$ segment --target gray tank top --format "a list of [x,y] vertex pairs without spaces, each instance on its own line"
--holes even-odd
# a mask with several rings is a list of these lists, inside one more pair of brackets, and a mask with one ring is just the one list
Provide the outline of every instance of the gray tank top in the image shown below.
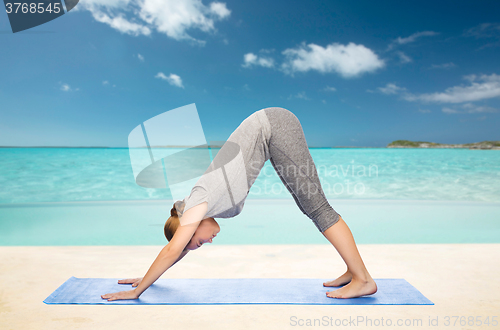
[[208,209],[204,218],[229,218],[238,215],[242,210],[249,191],[259,174],[266,161],[270,158],[268,145],[271,135],[271,125],[263,109],[255,112],[244,120],[230,136],[218,152],[207,170],[200,178],[192,189],[190,195],[184,198],[184,208],[181,213],[203,202],[208,202]]

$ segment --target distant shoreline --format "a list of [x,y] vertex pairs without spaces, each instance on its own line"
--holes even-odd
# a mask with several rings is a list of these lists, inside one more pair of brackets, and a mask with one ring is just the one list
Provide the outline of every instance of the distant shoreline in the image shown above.
[[[438,146],[394,146],[378,147],[356,146],[345,146],[323,147],[316,147],[312,146],[307,148],[312,149],[345,149],[349,148],[364,149],[460,149],[483,150],[500,150],[500,147],[496,146],[487,146],[483,147],[479,146],[472,146],[450,145],[440,145]],[[92,146],[87,147],[83,146],[75,146],[77,147],[69,146],[0,146],[0,149],[12,149],[19,148],[28,149],[32,148],[41,149],[147,149],[147,147],[138,147],[134,148],[124,147],[114,147]],[[162,147],[151,147],[154,148],[163,148],[167,149],[172,148],[200,148],[202,147],[180,146],[164,146]],[[210,148],[221,148],[221,146],[214,146]]]
[[397,140],[387,145],[387,148],[412,148],[435,149],[471,149],[494,150],[500,150],[500,141],[485,141],[473,143],[463,144],[444,144],[431,142],[421,141]]
[[[88,146],[89,147],[83,146],[75,146],[77,147],[69,146],[0,146],[0,148],[63,148],[74,149],[72,148],[85,149],[129,149],[129,147],[118,147]],[[323,147],[318,147],[310,146],[307,148],[314,149],[323,149],[346,148],[388,148],[386,147],[375,147],[353,146],[345,146]],[[180,146],[154,146],[153,148],[202,148],[204,147]],[[149,147],[136,147],[132,149],[146,149]],[[221,146],[211,146],[211,148],[221,148]]]
[[[350,146],[317,147],[311,146],[307,147],[311,149],[325,149],[348,148],[410,148],[429,149],[433,148],[438,149],[477,149],[496,150],[500,150],[500,141],[486,141],[464,144],[443,144],[431,142],[402,140],[396,140],[383,147]],[[0,148],[61,148],[98,149],[96,148],[105,149],[147,149],[149,146],[144,146],[131,148],[127,147],[117,147],[95,146],[0,146]],[[199,149],[207,148],[207,145],[192,146],[176,145],[168,145],[164,146],[150,146],[154,149],[163,148],[201,148]],[[212,148],[220,148],[223,146],[214,144],[209,147]]]

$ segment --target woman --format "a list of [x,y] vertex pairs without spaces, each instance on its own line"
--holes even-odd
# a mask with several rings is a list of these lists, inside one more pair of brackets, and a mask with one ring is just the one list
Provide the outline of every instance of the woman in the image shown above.
[[347,271],[335,280],[323,283],[325,287],[344,287],[325,293],[330,298],[352,298],[375,293],[378,288],[367,270],[358,251],[350,229],[339,214],[330,206],[321,187],[315,165],[309,151],[301,125],[297,117],[291,112],[282,108],[267,108],[255,112],[243,121],[231,135],[214,159],[207,170],[184,200],[175,202],[164,228],[165,236],[169,242],[161,251],[143,278],[120,280],[121,284],[131,284],[135,289],[102,295],[101,297],[110,301],[121,299],[136,299],[168,269],[186,255],[189,251],[197,249],[205,243],[211,243],[221,229],[215,219],[233,217],[241,212],[250,188],[267,160],[270,160],[280,179],[290,192],[301,211],[312,220],[318,229],[336,249],[346,263]]

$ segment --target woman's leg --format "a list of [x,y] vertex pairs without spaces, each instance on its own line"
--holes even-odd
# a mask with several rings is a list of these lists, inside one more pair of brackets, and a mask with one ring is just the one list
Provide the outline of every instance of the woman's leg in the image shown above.
[[282,108],[266,108],[265,112],[271,125],[271,137],[269,143],[270,160],[278,175],[293,197],[300,210],[311,219],[318,229],[334,246],[343,259],[347,266],[347,272],[336,280],[324,283],[325,286],[337,286],[350,283],[344,287],[335,291],[327,292],[327,296],[341,298],[351,298],[376,292],[376,285],[367,270],[356,247],[352,234],[340,215],[331,206],[328,202],[321,186],[314,162],[310,154],[301,125],[297,117],[291,112]]
[[[337,290],[327,292],[328,297],[343,298],[349,298],[372,294],[376,292],[377,288],[376,284],[368,272],[357,249],[354,239],[350,230],[342,218],[335,224],[322,233],[334,246],[343,259],[347,266],[347,272],[331,283],[337,285],[342,285],[350,281],[347,285]],[[330,283],[324,283],[324,286],[330,286]]]

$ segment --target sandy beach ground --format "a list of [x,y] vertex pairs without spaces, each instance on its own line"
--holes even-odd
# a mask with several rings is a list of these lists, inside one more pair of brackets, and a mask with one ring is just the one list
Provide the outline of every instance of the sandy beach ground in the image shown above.
[[[414,328],[431,329],[499,329],[500,325],[494,326],[493,320],[500,321],[500,288],[497,277],[500,272],[500,244],[362,244],[358,247],[373,278],[404,278],[436,304],[424,306],[373,306],[261,305],[128,305],[115,306],[93,305],[46,305],[42,301],[70,277],[117,278],[142,277],[163,246],[62,246],[52,247],[24,246],[0,247],[0,329],[26,329],[263,329],[330,328],[371,329],[375,328],[398,329]],[[161,278],[307,278],[332,279],[346,271],[343,261],[331,245],[217,245],[213,243],[191,253],[165,273]],[[349,325],[339,326],[337,322],[346,323],[350,320],[357,320]],[[489,316],[489,325],[480,324]],[[322,321],[311,327],[315,319]],[[393,326],[386,325],[389,318]]]

